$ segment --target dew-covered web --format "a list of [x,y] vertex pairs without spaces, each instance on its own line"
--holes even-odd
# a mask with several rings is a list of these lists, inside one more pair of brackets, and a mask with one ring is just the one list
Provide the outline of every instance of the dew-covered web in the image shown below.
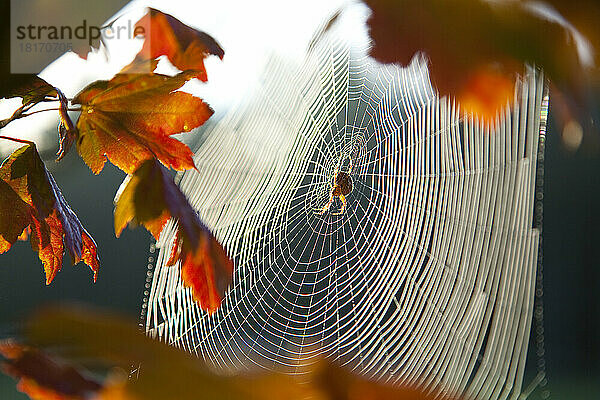
[[[521,393],[533,309],[539,233],[534,227],[537,160],[548,105],[541,72],[528,69],[517,85],[515,103],[487,122],[464,114],[454,100],[437,97],[430,84],[426,63],[418,58],[409,67],[381,66],[367,57],[366,43],[346,39],[336,25],[319,39],[301,64],[273,55],[266,64],[251,97],[240,102],[220,120],[204,129],[195,159],[198,170],[184,173],[179,184],[184,192],[235,261],[234,281],[218,311],[209,316],[194,303],[190,291],[182,286],[178,269],[164,266],[174,230],[169,224],[162,235],[148,299],[144,303],[147,333],[200,356],[217,369],[236,370],[263,368],[298,372],[316,356],[325,356],[365,375],[396,384],[416,385],[435,392],[462,393],[469,398],[507,398]],[[331,197],[336,170],[351,177],[345,212],[337,195],[327,211],[320,213]]]

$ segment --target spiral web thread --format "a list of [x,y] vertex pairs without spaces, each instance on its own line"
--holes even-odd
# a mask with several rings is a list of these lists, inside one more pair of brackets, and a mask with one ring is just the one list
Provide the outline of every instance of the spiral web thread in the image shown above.
[[[514,106],[507,107],[488,123],[463,113],[456,101],[437,97],[430,84],[425,60],[415,59],[409,67],[380,66],[367,57],[365,44],[357,45],[332,28],[309,53],[303,65],[272,56],[266,64],[250,100],[240,102],[219,121],[205,128],[195,159],[198,170],[184,173],[179,185],[231,256],[236,266],[233,284],[216,314],[208,315],[194,303],[190,291],[182,286],[178,268],[164,266],[175,229],[170,223],[162,234],[148,298],[144,301],[146,333],[196,354],[219,370],[277,369],[299,374],[316,356],[327,357],[369,377],[395,384],[418,386],[434,393],[462,394],[467,398],[516,398],[521,393],[534,301],[539,233],[534,227],[538,143],[547,112],[547,94],[541,72],[529,68],[517,84]],[[336,168],[349,174],[352,184],[344,214],[337,196],[327,212],[318,212],[329,200]]]

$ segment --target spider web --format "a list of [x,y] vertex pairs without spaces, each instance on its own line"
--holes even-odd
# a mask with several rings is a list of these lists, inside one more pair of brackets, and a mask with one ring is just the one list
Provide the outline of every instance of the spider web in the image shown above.
[[[395,384],[415,385],[437,393],[460,393],[469,398],[506,398],[520,395],[533,313],[539,233],[534,227],[537,162],[541,154],[548,100],[541,72],[529,68],[517,84],[514,106],[506,107],[490,122],[463,113],[455,101],[437,96],[431,86],[425,61],[417,57],[408,67],[382,66],[367,57],[366,41],[348,39],[339,28],[342,21],[322,35],[301,64],[273,55],[266,63],[251,98],[241,101],[219,121],[205,127],[195,158],[198,170],[182,174],[179,184],[199,214],[228,251],[235,263],[234,281],[218,311],[209,316],[194,303],[190,291],[182,286],[178,268],[164,267],[175,229],[170,223],[163,232],[148,295],[143,306],[147,334],[198,355],[219,370],[275,369],[298,373],[317,356],[325,356],[364,375]],[[336,167],[350,174],[352,185],[343,214],[339,198],[334,198],[331,209],[321,215],[317,212],[329,201]]]

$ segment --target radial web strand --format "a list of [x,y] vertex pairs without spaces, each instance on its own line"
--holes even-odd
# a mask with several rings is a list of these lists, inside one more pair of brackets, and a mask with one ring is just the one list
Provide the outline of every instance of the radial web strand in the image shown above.
[[[182,286],[178,268],[164,266],[175,231],[170,223],[163,231],[145,310],[147,334],[196,354],[216,369],[229,371],[262,368],[298,373],[317,356],[327,357],[363,375],[398,385],[415,385],[433,393],[463,394],[467,398],[516,398],[521,392],[533,314],[539,234],[533,225],[540,126],[545,123],[547,96],[541,72],[529,68],[517,84],[514,105],[505,108],[490,122],[463,113],[456,101],[438,97],[432,89],[425,61],[417,58],[407,67],[381,66],[367,57],[367,45],[347,39],[333,27],[314,47],[301,65],[276,55],[268,59],[251,97],[241,101],[221,119],[205,128],[195,158],[198,171],[185,171],[179,184],[201,217],[221,241],[235,263],[234,281],[218,311],[209,316],[194,303],[190,291]],[[328,210],[321,212],[331,198],[336,173],[347,175],[352,187],[345,196],[347,207],[342,213],[342,198],[335,195]]]

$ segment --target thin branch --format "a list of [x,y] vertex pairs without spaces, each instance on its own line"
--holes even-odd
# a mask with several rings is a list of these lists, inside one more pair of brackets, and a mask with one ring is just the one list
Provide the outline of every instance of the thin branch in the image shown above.
[[[60,108],[53,108],[38,110],[27,113],[24,111],[27,111],[37,103],[24,105],[20,107],[13,113],[11,117],[0,121],[0,129],[3,128],[11,122],[18,119],[22,118],[39,113],[49,111],[60,111]],[[81,108],[68,108],[68,111],[81,111]]]
[[29,109],[28,105],[24,105],[15,110],[15,111],[10,118],[3,120],[0,121],[0,129],[4,127],[9,123],[16,119],[21,118],[22,114],[24,111]]
[[4,139],[20,143],[27,144],[32,144],[33,142],[22,139],[15,138],[6,136],[0,135],[0,139]]
[[[33,111],[29,113],[23,113],[19,118],[25,117],[39,113],[49,111],[60,111],[60,108],[51,108],[49,109],[45,109]],[[68,111],[81,111],[81,108],[69,108]]]

